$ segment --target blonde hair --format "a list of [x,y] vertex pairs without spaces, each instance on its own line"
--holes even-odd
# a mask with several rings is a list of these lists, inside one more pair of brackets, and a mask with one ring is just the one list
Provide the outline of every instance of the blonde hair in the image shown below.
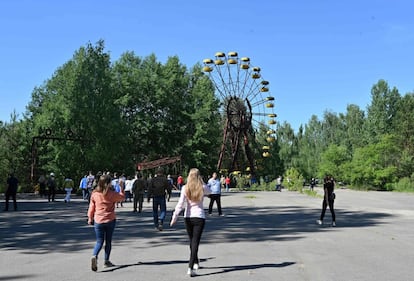
[[187,179],[187,182],[185,186],[186,190],[186,195],[188,199],[192,201],[197,202],[201,201],[204,195],[204,183],[200,174],[200,171],[196,168],[191,168],[189,172]]
[[104,175],[100,176],[97,187],[94,190],[94,192],[99,192],[104,194],[105,195],[106,195],[111,186],[111,177],[108,175]]

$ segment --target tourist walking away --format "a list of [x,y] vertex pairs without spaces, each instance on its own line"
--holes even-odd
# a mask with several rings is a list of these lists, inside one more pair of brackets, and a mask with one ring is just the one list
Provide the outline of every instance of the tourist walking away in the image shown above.
[[316,224],[322,225],[325,214],[328,205],[330,210],[332,217],[332,226],[336,226],[336,218],[334,208],[334,201],[336,196],[334,192],[334,188],[335,184],[333,177],[329,176],[326,176],[324,180],[324,198],[322,204],[322,210],[319,221],[318,219]]
[[[148,203],[152,197],[153,203],[153,220],[155,228],[162,232],[163,229],[163,223],[166,216],[166,194],[169,194],[170,185],[167,179],[164,175],[162,168],[159,168],[155,177],[151,179],[148,188]],[[160,212],[159,214],[158,209]]]
[[89,202],[89,195],[90,195],[88,190],[87,187],[87,175],[83,175],[85,176],[80,180],[79,186],[79,190],[80,189],[82,190],[82,194],[83,200],[88,200]]
[[13,201],[13,206],[15,211],[17,211],[17,201],[16,197],[17,195],[18,185],[19,181],[18,180],[14,175],[13,173],[10,173],[8,178],[7,179],[7,186],[5,194],[5,206],[4,211],[8,211],[9,209],[9,201],[11,197]]
[[172,177],[170,176],[172,175],[168,175],[167,178],[168,181],[170,186],[169,189],[169,191],[167,201],[169,202],[172,195],[172,191],[173,189],[177,189],[175,185],[174,186],[174,181]]
[[132,187],[135,180],[135,177],[133,180],[131,176],[128,176],[125,182],[125,188],[124,193],[125,191],[125,202],[130,201],[128,202],[132,202]]
[[210,199],[210,201],[208,210],[209,216],[210,214],[211,216],[214,203],[215,202],[216,202],[219,216],[222,216],[221,197],[221,185],[220,181],[217,177],[217,173],[215,171],[210,179],[209,179],[207,184],[210,190],[211,190],[211,194],[209,195]]
[[74,187],[74,183],[72,179],[70,177],[66,177],[68,178],[65,178],[63,186],[65,191],[66,191],[66,195],[64,199],[65,204],[66,203],[69,203],[71,198],[71,194]]
[[92,172],[93,171],[89,171],[86,181],[87,190],[88,198],[87,198],[89,202],[90,198],[90,195],[93,189],[93,185],[95,178],[95,177]]
[[54,202],[55,200],[56,191],[56,187],[55,174],[52,172],[51,174],[50,172],[50,176],[47,182],[48,194],[48,202]]
[[181,189],[184,184],[184,179],[180,173],[177,179],[177,187],[180,192],[181,190]]
[[170,224],[172,227],[177,221],[180,213],[184,208],[184,221],[190,244],[190,258],[189,260],[187,274],[192,277],[196,275],[196,270],[200,269],[200,263],[198,255],[199,246],[205,223],[205,214],[203,206],[203,198],[210,193],[210,189],[204,183],[198,169],[194,168],[189,172],[186,184],[182,188],[179,200],[175,208]]
[[116,223],[115,204],[124,199],[124,193],[123,189],[118,193],[112,189],[111,180],[110,175],[104,175],[99,178],[97,187],[92,192],[87,213],[88,217],[88,224],[94,226],[96,237],[96,242],[91,260],[91,267],[92,271],[97,271],[98,267],[98,256],[105,242],[104,255],[104,267],[109,267],[114,266],[110,259],[112,244],[112,239]]
[[40,176],[38,180],[39,186],[39,193],[41,198],[42,196],[42,199],[45,195],[46,197],[46,178],[43,174],[41,175]]
[[230,177],[228,176],[226,176],[225,181],[225,188],[226,192],[229,192],[231,181]]
[[282,186],[282,176],[278,175],[280,176],[276,179],[276,191],[277,191],[281,192]]
[[310,184],[310,190],[313,191],[314,191],[314,187],[316,186],[316,182],[315,178],[312,178]]
[[142,211],[144,198],[145,192],[147,188],[147,181],[143,179],[142,175],[139,172],[136,176],[136,180],[134,181],[132,189],[133,199],[133,212],[137,212],[141,213]]

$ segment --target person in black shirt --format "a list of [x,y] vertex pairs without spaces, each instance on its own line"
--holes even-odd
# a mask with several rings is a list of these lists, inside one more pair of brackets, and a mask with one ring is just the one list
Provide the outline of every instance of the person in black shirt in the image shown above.
[[316,223],[320,225],[324,222],[323,221],[327,207],[328,205],[332,216],[332,226],[336,226],[336,218],[334,208],[335,193],[334,192],[334,185],[335,185],[333,177],[327,176],[326,176],[324,180],[324,199],[322,203],[322,210],[319,221],[318,219]]
[[[148,190],[148,203],[152,197],[153,201],[153,216],[154,224],[155,228],[162,232],[163,228],[163,223],[166,216],[166,194],[170,194],[170,189],[171,187],[167,179],[164,175],[162,168],[158,168],[156,177],[152,178],[149,183]],[[160,210],[160,214],[158,216],[158,209]]]
[[4,211],[8,211],[9,207],[9,200],[11,196],[12,198],[15,212],[16,210],[17,212],[17,204],[16,197],[18,186],[18,179],[12,174],[14,173],[10,173],[8,178],[7,181],[7,189],[5,193],[5,206]]
[[139,213],[143,212],[142,211],[145,192],[147,188],[147,181],[143,178],[141,174],[137,174],[137,179],[134,181],[132,189],[133,197],[133,212],[137,212],[137,208]]

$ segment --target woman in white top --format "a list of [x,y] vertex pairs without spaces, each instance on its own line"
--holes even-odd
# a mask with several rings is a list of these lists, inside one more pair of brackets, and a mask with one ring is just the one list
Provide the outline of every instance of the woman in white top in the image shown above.
[[181,211],[185,208],[184,215],[185,223],[190,242],[190,256],[187,274],[191,276],[195,276],[195,272],[199,267],[198,250],[201,237],[205,223],[205,214],[203,206],[203,198],[210,193],[208,186],[203,181],[198,169],[192,168],[189,172],[186,185],[182,188],[179,200],[175,208],[170,225],[173,226],[176,222]]

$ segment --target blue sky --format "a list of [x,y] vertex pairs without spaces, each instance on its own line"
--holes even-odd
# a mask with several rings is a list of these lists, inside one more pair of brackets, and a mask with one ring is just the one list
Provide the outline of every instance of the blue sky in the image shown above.
[[365,110],[371,99],[370,89],[380,79],[384,79],[403,94],[414,91],[414,16],[414,2],[407,0],[342,0],[293,0],[289,1],[273,0],[261,1],[233,0],[219,1],[215,0],[203,1],[179,0],[171,1],[93,0],[54,1],[50,0],[1,0],[0,5],[0,54],[1,58],[0,77],[0,120],[8,122],[13,111],[21,116],[30,100],[33,89],[52,77],[56,69],[72,58],[74,52],[89,42],[94,44],[102,38],[113,62],[125,51],[134,51],[137,56],[144,57],[154,53],[160,62],[165,62],[168,57],[177,55],[182,63],[190,68],[205,58],[212,58],[216,52],[237,51],[240,56],[249,56],[253,65],[261,67],[263,79],[270,81],[270,92],[275,98],[275,111],[278,115],[278,122],[289,122],[296,131],[301,124],[306,124],[313,113],[321,119],[325,110],[337,113],[345,113],[348,104],[356,104]]

